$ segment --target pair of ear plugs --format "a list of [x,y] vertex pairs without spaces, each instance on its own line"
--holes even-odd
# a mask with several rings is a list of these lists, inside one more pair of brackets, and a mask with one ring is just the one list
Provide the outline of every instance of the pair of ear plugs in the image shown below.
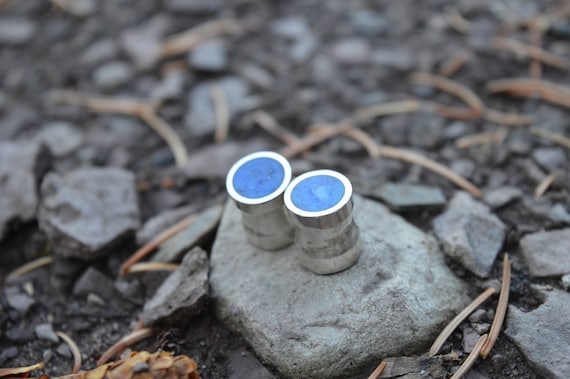
[[285,247],[294,242],[299,262],[306,268],[318,274],[331,274],[347,269],[356,263],[360,255],[359,230],[353,219],[352,186],[350,182],[344,175],[332,170],[317,170],[305,173],[292,180],[292,169],[286,158],[274,152],[260,151],[246,156],[237,161],[229,170],[226,180],[226,187],[229,194],[242,214],[242,221],[249,243],[263,250],[277,250]]

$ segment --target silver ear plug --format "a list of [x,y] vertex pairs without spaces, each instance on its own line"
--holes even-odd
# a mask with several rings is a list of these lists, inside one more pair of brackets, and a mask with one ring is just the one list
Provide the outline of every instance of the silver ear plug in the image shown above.
[[261,249],[268,250],[276,250],[293,243],[293,230],[286,218],[283,205],[283,194],[291,179],[291,168],[289,162],[282,156],[276,153],[267,151],[262,151],[247,155],[236,162],[229,171],[226,178],[226,186],[228,193],[242,213],[242,221],[248,239],[251,244]]
[[316,170],[302,175],[293,180],[285,192],[284,201],[287,211],[288,218],[295,228],[295,244],[300,263],[309,270],[319,274],[330,274],[344,270],[355,264],[358,260],[360,255],[359,230],[353,219],[352,186],[348,178],[337,172],[330,170]]

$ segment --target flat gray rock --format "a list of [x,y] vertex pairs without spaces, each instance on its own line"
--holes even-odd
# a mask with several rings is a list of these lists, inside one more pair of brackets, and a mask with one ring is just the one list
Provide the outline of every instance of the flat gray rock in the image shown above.
[[165,262],[176,262],[180,261],[186,252],[191,248],[202,243],[208,236],[210,236],[218,224],[223,210],[223,206],[214,206],[204,211],[186,228],[162,244],[157,252],[153,257],[152,261]]
[[427,209],[435,209],[445,206],[446,200],[440,188],[430,186],[407,184],[388,183],[375,190],[372,195],[379,198],[385,202],[391,209],[404,211],[406,210]]
[[220,88],[224,94],[230,118],[234,116],[241,111],[248,107],[248,102],[247,98],[249,91],[249,83],[239,77],[229,76],[218,80],[205,82],[194,86],[189,98],[189,110],[185,117],[185,122],[193,136],[204,136],[210,134],[214,131],[216,121],[215,110],[212,98],[212,91],[216,88]]
[[189,53],[189,61],[192,68],[199,70],[213,72],[219,72],[225,70],[228,66],[227,50],[223,40],[210,40],[200,44]]
[[48,174],[42,183],[41,190],[42,199],[39,210],[39,225],[48,237],[54,248],[55,253],[65,257],[86,260],[95,259],[107,253],[114,244],[132,235],[139,225],[139,213],[133,173],[115,168],[84,168],[70,172],[63,176],[53,173]]
[[227,204],[211,255],[211,285],[218,317],[231,329],[243,335],[263,361],[275,367],[286,377],[307,377],[316,378],[347,377],[369,367],[384,357],[427,347],[440,330],[468,301],[463,283],[450,272],[435,241],[400,217],[389,212],[383,205],[355,196],[355,219],[361,230],[362,255],[356,265],[345,271],[332,275],[317,275],[301,267],[296,260],[294,246],[275,252],[260,251],[248,244],[241,222],[241,214],[231,202]]
[[570,372],[570,329],[568,316],[570,312],[570,294],[560,290],[555,289],[551,291],[539,291],[541,295],[545,297],[545,302],[536,309],[530,312],[524,312],[511,305],[508,312],[505,334],[513,341],[542,377],[560,379],[567,379]]
[[433,223],[435,233],[442,245],[444,252],[458,261],[469,270],[480,277],[487,277],[498,253],[502,246],[506,233],[506,228],[498,218],[490,212],[487,206],[475,200],[467,193],[459,191],[450,202],[446,211],[435,219]]
[[484,199],[485,203],[489,205],[492,209],[496,209],[500,208],[517,199],[521,198],[523,194],[521,189],[516,187],[511,187],[506,186],[502,187],[495,188],[485,191],[483,200]]
[[83,132],[71,123],[64,121],[55,121],[43,125],[36,137],[37,140],[47,145],[53,156],[58,157],[64,156],[71,153],[81,146],[83,142]]
[[550,231],[532,233],[523,237],[520,242],[522,253],[526,260],[529,266],[530,272],[533,277],[542,277],[562,275],[566,273],[570,273],[570,256],[569,252],[570,244],[570,227],[565,229]]
[[171,274],[167,278],[158,289],[152,298],[147,301],[141,314],[140,318],[146,326],[160,324],[177,325],[188,323],[188,318],[198,313],[202,307],[209,294],[208,275],[208,257],[203,249],[196,247],[186,254],[179,268]]
[[24,222],[32,220],[35,216],[38,203],[37,185],[39,178],[49,163],[49,154],[45,148],[38,143],[10,142],[0,141],[0,239],[2,239],[11,223],[18,221]]

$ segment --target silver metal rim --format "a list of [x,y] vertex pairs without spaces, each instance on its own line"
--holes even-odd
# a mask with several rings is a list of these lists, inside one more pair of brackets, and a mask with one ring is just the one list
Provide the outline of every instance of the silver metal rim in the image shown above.
[[[287,188],[284,195],[284,203],[288,210],[298,216],[310,218],[320,217],[335,213],[348,203],[350,201],[352,194],[352,185],[346,176],[335,171],[323,169],[324,170],[316,170],[305,173],[294,179]],[[297,207],[293,202],[291,197],[293,189],[302,181],[308,178],[321,175],[331,176],[341,181],[345,189],[345,193],[339,202],[330,208],[321,211],[313,212],[304,210]]]
[[[281,155],[277,153],[269,151],[260,151],[245,156],[238,160],[230,169],[226,177],[226,188],[231,198],[240,203],[251,205],[263,204],[276,198],[283,193],[291,181],[292,173],[291,167],[287,159]],[[280,186],[273,192],[261,198],[252,198],[244,197],[236,191],[233,185],[233,178],[240,167],[244,164],[256,158],[268,158],[273,159],[279,163],[280,163],[284,171],[284,177]]]

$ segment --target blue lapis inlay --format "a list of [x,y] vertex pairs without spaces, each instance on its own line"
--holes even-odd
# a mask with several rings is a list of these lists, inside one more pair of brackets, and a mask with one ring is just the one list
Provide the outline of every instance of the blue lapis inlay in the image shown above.
[[316,175],[308,178],[299,182],[291,192],[291,200],[296,207],[302,210],[310,212],[317,212],[329,209],[336,205],[343,197],[345,193],[345,189],[344,185],[338,178],[327,175]]
[[260,157],[249,161],[242,165],[236,172],[233,178],[233,186],[237,193],[247,198],[256,199],[264,197],[276,191],[282,184],[285,176],[285,172],[281,164],[277,161],[273,159],[264,157]]

